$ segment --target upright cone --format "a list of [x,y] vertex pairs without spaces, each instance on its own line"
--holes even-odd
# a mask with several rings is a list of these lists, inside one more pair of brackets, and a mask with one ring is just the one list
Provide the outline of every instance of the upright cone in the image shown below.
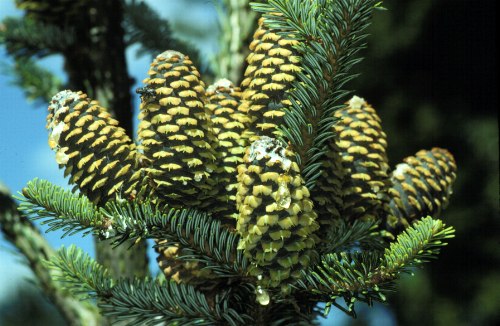
[[240,85],[245,89],[239,111],[247,114],[252,119],[247,135],[252,141],[262,135],[274,137],[276,132],[276,127],[283,124],[284,109],[292,104],[287,97],[287,91],[292,88],[292,83],[296,78],[297,73],[301,70],[299,65],[300,59],[297,50],[293,47],[299,42],[292,35],[269,29],[265,26],[265,19],[261,18],[253,40],[250,45],[250,53],[247,58],[248,66],[244,74],[244,79]]
[[215,153],[211,146],[212,141],[211,128],[208,113],[204,107],[204,99],[205,89],[199,73],[187,56],[175,51],[167,51],[157,56],[153,62],[148,73],[149,77],[144,80],[145,86],[137,91],[142,95],[138,136],[141,148],[149,163],[146,169],[156,195],[172,205],[185,205],[190,206],[199,205],[205,193],[210,192],[212,187],[208,181],[210,174],[214,170]]
[[240,89],[227,79],[222,79],[207,88],[206,96],[208,100],[206,106],[211,114],[212,128],[216,142],[213,146],[216,151],[217,164],[211,179],[217,184],[217,190],[214,195],[215,199],[212,205],[208,209],[217,215],[223,217],[228,224],[234,226],[237,213],[236,208],[237,172],[237,166],[243,162],[243,156],[247,143],[246,139],[242,137],[243,131],[248,127],[249,117],[237,110],[241,99],[241,93]]
[[49,130],[49,145],[56,153],[56,162],[65,169],[65,176],[70,175],[70,183],[77,185],[78,189],[94,203],[99,204],[115,199],[135,197],[141,186],[141,171],[139,164],[141,156],[137,151],[135,146],[126,134],[124,129],[119,127],[117,121],[102,107],[97,102],[90,99],[83,93],[66,90],[58,93],[52,99],[48,109],[47,126]]
[[447,206],[449,198],[452,193],[452,186],[456,178],[457,167],[454,158],[451,153],[444,149],[438,148],[433,148],[430,150],[422,150],[416,153],[416,155],[405,158],[403,163],[398,164],[391,174],[391,180],[392,186],[389,190],[390,202],[390,210],[391,214],[395,219],[387,221],[387,229],[398,232],[416,220],[429,215],[435,218],[439,217],[442,210]]
[[238,180],[239,184],[236,199],[239,215],[237,223],[237,230],[241,236],[239,247],[252,262],[251,275],[257,277],[259,285],[265,288],[282,286],[282,290],[286,290],[287,284],[300,277],[300,271],[307,267],[315,255],[314,245],[320,241],[314,233],[319,227],[316,221],[317,216],[313,208],[313,204],[309,197],[309,191],[305,186],[293,153],[281,146],[279,142],[269,137],[263,136],[249,147],[244,158],[244,163],[238,167]]
[[375,110],[362,98],[355,96],[344,107],[336,111],[335,116],[338,120],[334,126],[336,132],[338,136],[337,145],[341,154],[342,165],[345,174],[342,185],[343,208],[341,212],[342,217],[351,220],[378,220],[383,219],[387,211],[388,200],[387,191],[389,187],[388,170],[389,166],[386,152],[387,144],[386,135],[382,128],[380,119]]

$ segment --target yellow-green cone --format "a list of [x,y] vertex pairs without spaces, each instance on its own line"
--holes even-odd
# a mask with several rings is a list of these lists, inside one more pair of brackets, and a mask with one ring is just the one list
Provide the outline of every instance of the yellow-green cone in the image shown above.
[[320,241],[314,233],[319,228],[312,202],[309,198],[309,191],[305,186],[293,153],[281,146],[277,140],[264,136],[253,143],[247,150],[244,159],[244,163],[238,167],[238,180],[239,184],[236,199],[239,215],[237,223],[237,230],[241,236],[239,247],[252,262],[250,274],[257,277],[259,285],[265,288],[273,288],[281,286],[284,291],[288,284],[300,276],[300,271],[307,267],[315,255],[314,245]]
[[217,162],[216,167],[211,177],[217,185],[216,201],[209,209],[214,212],[219,216],[229,218],[230,224],[234,224],[236,216],[236,204],[235,200],[237,187],[237,166],[243,162],[243,155],[247,144],[242,135],[249,122],[249,117],[237,110],[241,99],[241,92],[239,88],[234,86],[228,79],[222,79],[207,88],[206,96],[209,100],[205,107],[210,111],[214,137],[218,138],[214,146],[216,151]]
[[311,197],[315,204],[315,209],[318,214],[318,221],[320,225],[320,229],[317,234],[322,240],[326,240],[326,236],[331,228],[335,226],[335,222],[341,218],[341,210],[343,206],[342,195],[342,184],[344,176],[344,169],[342,162],[341,153],[337,144],[337,137],[327,142],[328,150],[322,162],[322,171],[321,175],[316,181],[315,187],[311,191]]
[[52,99],[48,109],[47,126],[49,133],[49,145],[56,153],[56,162],[65,169],[65,176],[70,175],[70,183],[77,185],[81,192],[87,196],[92,202],[99,204],[111,200],[136,196],[142,179],[140,170],[138,166],[140,156],[132,142],[125,132],[104,108],[81,92],[75,92],[67,90],[58,93]]
[[387,144],[386,135],[381,126],[381,121],[376,112],[364,99],[354,96],[345,106],[335,112],[335,117],[339,120],[333,125],[337,136],[337,146],[340,151],[343,169],[345,174],[343,180],[342,187],[343,207],[341,211],[342,218],[353,221],[357,219],[368,220],[379,220],[384,218],[388,209],[387,189],[389,188],[388,169],[388,161],[386,153]]
[[204,108],[204,99],[205,89],[199,73],[187,56],[175,51],[166,51],[155,58],[148,73],[149,77],[144,80],[146,86],[137,91],[142,95],[138,136],[141,148],[150,165],[146,169],[156,195],[173,205],[186,205],[190,206],[199,205],[205,193],[210,192],[212,187],[207,181],[214,168],[215,154],[211,146],[213,142],[208,112]]
[[389,190],[391,214],[397,218],[397,221],[387,221],[387,228],[390,230],[404,228],[416,220],[429,215],[435,218],[439,217],[442,210],[447,206],[449,198],[452,192],[452,185],[455,180],[457,167],[454,158],[451,153],[444,149],[438,148],[434,148],[430,150],[422,150],[416,153],[416,155],[405,158],[403,163],[398,164],[391,174],[391,178],[392,186]]
[[291,102],[287,98],[287,93],[300,70],[298,52],[292,47],[298,43],[291,35],[280,34],[275,30],[269,30],[264,24],[264,18],[260,18],[259,26],[254,34],[254,38],[250,45],[250,53],[247,58],[248,66],[244,74],[244,79],[241,84],[244,89],[240,111],[247,114],[252,119],[250,127],[246,136],[253,140],[258,136],[262,135],[274,137],[276,126],[283,124],[284,108],[290,106]]

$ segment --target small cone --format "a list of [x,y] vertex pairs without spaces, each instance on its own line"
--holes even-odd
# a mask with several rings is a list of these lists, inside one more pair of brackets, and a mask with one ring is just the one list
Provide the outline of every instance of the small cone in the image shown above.
[[213,197],[216,199],[208,210],[213,212],[218,216],[223,217],[226,223],[234,228],[237,214],[236,207],[237,173],[237,166],[243,162],[243,156],[248,140],[242,137],[243,132],[248,126],[249,118],[237,110],[241,99],[241,92],[239,88],[234,86],[228,79],[222,79],[207,88],[206,96],[208,100],[206,107],[210,112],[213,125],[213,133],[217,140],[214,146],[216,152],[217,162],[216,167],[212,175],[212,179],[217,185],[217,190]]
[[411,223],[421,218],[429,215],[435,218],[439,217],[443,209],[447,206],[449,198],[452,193],[452,186],[456,178],[457,167],[454,158],[451,153],[444,149],[438,148],[434,148],[430,150],[422,150],[416,153],[416,155],[405,158],[403,163],[398,164],[391,174],[390,179],[393,186],[389,189],[390,203],[390,210],[391,214],[397,220],[388,220],[386,224],[388,229],[394,231],[399,232],[402,228],[406,228]]

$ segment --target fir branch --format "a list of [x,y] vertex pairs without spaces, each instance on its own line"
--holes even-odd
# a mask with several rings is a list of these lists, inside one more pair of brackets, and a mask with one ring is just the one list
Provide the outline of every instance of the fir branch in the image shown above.
[[[370,306],[374,300],[379,301],[384,301],[385,297],[380,288],[372,279],[371,274],[377,267],[380,263],[380,259],[381,255],[377,252],[364,253],[358,252],[349,253],[344,252],[329,254],[323,256],[321,262],[308,271],[303,273],[303,279],[296,284],[298,289],[307,289],[307,294],[313,300],[333,303],[338,307],[336,300],[342,297],[347,305],[345,312],[351,315],[354,314],[354,303],[357,301],[367,302]],[[383,290],[388,290],[392,284],[388,284]]]
[[121,243],[129,239],[135,240],[144,238],[159,239],[165,239],[170,244],[179,244],[181,248],[187,249],[187,253],[179,257],[180,260],[198,261],[214,272],[219,276],[244,276],[249,263],[240,250],[236,249],[240,237],[222,226],[219,220],[214,219],[208,213],[193,209],[176,209],[165,207],[154,206],[147,202],[143,203],[126,202],[122,203],[112,202],[107,204],[103,214],[113,222],[110,237],[116,239],[116,243]]
[[27,99],[31,101],[35,101],[41,104],[44,104],[50,101],[52,95],[62,88],[62,81],[50,71],[35,62],[33,59],[25,57],[20,57],[15,59],[15,64],[11,67],[6,67],[6,73],[10,74],[13,78],[12,84],[18,86],[24,93]]
[[12,243],[26,259],[36,278],[37,283],[48,297],[55,305],[67,322],[72,325],[97,325],[99,318],[95,306],[89,303],[83,303],[69,296],[67,292],[63,291],[60,283],[55,280],[55,272],[46,267],[44,263],[44,259],[54,256],[55,252],[32,223],[26,217],[18,212],[16,204],[4,186],[0,183],[0,228],[6,240]]
[[181,325],[212,325],[217,324],[240,325],[252,319],[247,315],[240,313],[230,307],[229,299],[216,296],[215,301],[212,305],[205,295],[190,285],[184,284],[178,284],[173,281],[162,283],[151,279],[141,280],[121,280],[112,288],[111,296],[105,303],[100,305],[105,315],[117,316],[117,320],[132,319],[131,324],[136,325],[156,325],[162,322],[175,323]]
[[61,272],[57,276],[58,280],[64,283],[64,287],[76,296],[80,297],[85,294],[85,298],[92,297],[110,297],[111,289],[114,283],[113,279],[109,275],[108,271],[80,249],[73,245],[66,249],[63,246],[55,255],[45,262],[48,267]]
[[99,298],[99,306],[105,316],[115,316],[117,320],[127,320],[130,324],[155,325],[162,322],[177,323],[184,325],[212,325],[224,322],[230,325],[238,325],[250,320],[249,316],[242,314],[231,308],[230,301],[230,296],[222,296],[216,295],[213,302],[209,302],[204,294],[196,290],[193,286],[171,282],[162,282],[148,278],[130,280],[126,279],[112,280],[105,269],[78,248],[72,246],[68,248],[62,248],[52,260],[48,261],[47,265],[61,273],[60,281],[65,281],[66,288],[75,295],[85,293],[90,297]]
[[439,254],[440,248],[446,245],[446,240],[454,237],[454,228],[446,227],[442,221],[426,217],[415,224],[397,237],[396,242],[392,243],[383,255],[379,252],[336,253],[324,255],[320,263],[303,273],[303,279],[296,284],[298,291],[305,291],[318,301],[324,301],[334,303],[338,297],[343,297],[348,305],[347,313],[353,313],[354,301],[359,300],[371,304],[373,300],[385,301],[385,292],[392,290],[395,281],[401,273],[410,273],[411,269],[434,258]]
[[169,49],[175,50],[188,55],[193,62],[199,63],[199,55],[196,49],[190,44],[182,41],[174,37],[168,21],[163,18],[145,2],[133,0],[125,3],[124,10],[124,24],[126,35],[126,42],[129,46],[137,42],[140,46],[137,52],[139,56],[147,54],[154,56]]
[[354,56],[365,46],[363,42],[367,35],[365,30],[369,25],[372,12],[377,4],[375,0],[338,0],[302,1],[270,0],[268,4],[252,4],[253,9],[263,14],[268,27],[288,34],[294,34],[299,43],[296,48],[302,57],[301,70],[289,94],[292,104],[284,116],[285,124],[280,130],[286,140],[291,143],[298,157],[307,187],[311,189],[321,172],[321,160],[325,153],[327,141],[333,137],[332,126],[334,122],[333,113],[339,108],[340,100],[348,94],[343,88],[346,83],[356,76],[348,72],[360,59]]
[[398,235],[396,242],[391,243],[390,247],[385,250],[383,262],[378,272],[381,278],[393,277],[403,272],[410,273],[412,268],[436,258],[440,251],[441,247],[446,246],[448,239],[454,238],[454,227],[447,227],[441,220],[432,218],[429,216],[418,221],[408,228],[402,233]]
[[93,231],[90,229],[95,227],[98,232],[106,229],[108,223],[95,205],[90,202],[87,197],[73,193],[53,184],[48,181],[36,178],[28,182],[27,186],[22,190],[22,196],[16,198],[20,201],[19,209],[27,216],[34,220],[43,220],[42,224],[50,225],[47,232],[62,229],[64,232],[63,236],[72,235],[78,232],[84,231],[84,236]]
[[137,241],[141,239],[164,239],[173,244],[178,244],[183,248],[189,249],[178,259],[202,262],[206,267],[220,276],[232,277],[244,275],[249,263],[240,250],[236,249],[239,239],[238,235],[221,226],[220,221],[214,219],[207,213],[192,209],[171,209],[167,207],[155,206],[147,202],[143,203],[133,202],[108,202],[104,208],[98,208],[84,196],[74,194],[45,180],[33,179],[23,190],[23,196],[18,198],[21,202],[19,209],[34,220],[43,220],[43,224],[49,225],[47,232],[60,229],[65,232],[62,236],[71,235],[80,232],[97,234],[104,238],[111,239],[118,245],[128,240]]
[[384,246],[383,240],[377,231],[379,221],[368,221],[356,220],[352,223],[342,219],[337,219],[327,235],[324,252],[329,253],[345,251],[349,251],[354,249],[369,248],[372,250],[382,250]]
[[75,37],[73,29],[62,29],[54,25],[44,24],[27,17],[19,18],[9,17],[3,20],[0,30],[0,43],[5,44],[8,53],[16,58],[36,56],[37,57],[44,57],[53,54],[61,53],[74,43]]

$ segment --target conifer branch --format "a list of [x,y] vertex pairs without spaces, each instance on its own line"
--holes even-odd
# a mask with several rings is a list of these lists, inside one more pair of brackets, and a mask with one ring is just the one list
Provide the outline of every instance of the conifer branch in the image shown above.
[[33,59],[26,57],[15,58],[15,64],[11,67],[6,67],[6,72],[12,76],[13,78],[12,84],[18,86],[24,93],[27,99],[31,101],[35,101],[44,104],[51,100],[52,95],[62,88],[62,81],[50,71],[38,64]]
[[95,228],[98,230],[105,230],[108,222],[103,217],[96,206],[89,201],[87,197],[73,193],[53,184],[48,181],[36,178],[28,183],[22,192],[22,196],[16,198],[21,201],[19,209],[27,216],[34,220],[45,220],[41,223],[49,225],[47,232],[62,229],[64,232],[63,236],[72,235],[79,232],[84,231],[84,236],[92,232],[90,228]]
[[16,18],[8,17],[2,21],[3,26],[0,29],[0,43],[5,44],[8,53],[16,58],[33,56],[42,57],[52,54],[61,53],[73,43],[75,37],[74,32],[70,29],[62,29],[54,25],[44,24],[27,17],[21,18]]
[[439,253],[441,248],[447,245],[447,240],[453,238],[455,231],[453,227],[447,227],[440,219],[433,219],[428,216],[416,222],[397,237],[397,241],[390,244],[390,247],[385,250],[383,262],[379,270],[380,276],[390,276],[394,277],[403,272],[410,272],[410,268],[418,266],[431,260],[436,258]]
[[446,226],[441,220],[435,220],[430,217],[426,217],[417,222],[403,233],[398,236],[396,242],[391,243],[390,247],[386,249],[383,255],[379,252],[336,253],[324,255],[320,263],[303,273],[303,279],[296,284],[299,291],[307,290],[318,301],[334,302],[338,297],[343,297],[348,305],[347,313],[353,313],[354,302],[358,300],[370,304],[374,301],[385,301],[385,292],[392,290],[395,281],[401,273],[411,273],[411,268],[419,266],[423,263],[435,258],[440,253],[440,248],[446,245],[447,240],[454,237],[454,228]]
[[378,222],[374,221],[368,221],[356,220],[351,223],[343,219],[339,219],[334,221],[335,222],[334,226],[330,228],[330,232],[327,236],[324,252],[329,253],[347,251],[358,248],[370,248],[373,250],[381,250],[383,247],[383,242],[377,231],[378,226]]
[[150,203],[125,202],[109,202],[104,208],[98,208],[84,196],[74,194],[45,180],[33,179],[23,190],[23,197],[18,198],[21,202],[20,209],[28,216],[36,220],[42,219],[44,224],[50,225],[48,231],[61,229],[65,232],[62,236],[71,235],[80,232],[97,234],[102,238],[113,239],[116,245],[120,244],[128,240],[138,241],[142,239],[165,239],[171,244],[177,244],[189,250],[189,254],[180,257],[178,259],[203,262],[207,268],[213,271],[220,276],[232,277],[244,275],[248,266],[248,262],[241,252],[236,249],[239,239],[238,235],[221,226],[220,221],[214,219],[207,213],[192,209],[176,209],[154,205]]
[[370,23],[371,14],[376,5],[376,1],[354,0],[289,1],[283,0],[270,0],[268,4],[252,4],[253,9],[263,14],[268,27],[294,36],[300,42],[296,47],[302,58],[300,65],[302,69],[288,94],[292,104],[290,108],[286,109],[285,124],[280,130],[286,141],[290,141],[298,157],[302,172],[308,188],[312,188],[321,173],[321,159],[326,151],[326,142],[335,135],[331,130],[334,122],[333,113],[339,106],[339,101],[349,93],[343,88],[347,82],[356,76],[349,72],[360,59],[354,56],[365,46],[366,30]]
[[19,213],[17,209],[16,204],[6,189],[0,183],[0,229],[7,241],[11,242],[25,258],[30,268],[36,277],[36,282],[48,297],[55,305],[65,320],[72,325],[97,325],[99,318],[97,314],[96,307],[88,303],[83,303],[69,296],[62,288],[60,283],[54,279],[56,273],[48,268],[43,264],[44,259],[48,259],[56,254],[55,252],[38,230],[29,220],[26,216]]
[[241,251],[236,249],[239,241],[239,236],[222,226],[219,220],[214,219],[207,213],[192,209],[177,209],[165,207],[154,206],[149,203],[119,203],[113,202],[106,206],[104,214],[113,221],[110,231],[110,238],[115,238],[118,244],[130,239],[134,240],[147,238],[167,240],[169,244],[177,244],[182,248],[187,249],[187,253],[177,258],[181,260],[202,262],[206,269],[210,269],[221,277],[244,276],[249,263]]
[[73,245],[68,248],[62,247],[54,257],[49,258],[45,263],[48,267],[60,272],[57,277],[59,281],[64,282],[64,287],[76,296],[80,297],[84,294],[83,298],[93,298],[98,296],[105,297],[109,297],[114,281],[109,274],[107,270],[80,249]]
[[99,306],[105,316],[116,316],[117,320],[125,320],[134,324],[155,325],[162,322],[177,323],[184,325],[210,325],[223,323],[231,325],[242,324],[250,319],[249,315],[242,314],[231,308],[230,295],[216,295],[214,301],[209,301],[206,296],[190,285],[159,281],[148,278],[144,279],[127,279],[113,280],[105,269],[78,248],[73,246],[59,250],[57,256],[47,262],[47,265],[61,273],[60,280],[65,282],[66,289],[76,295],[85,294],[89,297],[99,298]]
[[199,63],[199,55],[197,50],[190,44],[174,37],[168,21],[164,19],[146,3],[142,1],[136,1],[125,2],[124,11],[124,22],[126,42],[129,46],[137,42],[140,46],[137,52],[139,56],[147,54],[154,56],[166,50],[175,50],[189,55],[193,62]]

